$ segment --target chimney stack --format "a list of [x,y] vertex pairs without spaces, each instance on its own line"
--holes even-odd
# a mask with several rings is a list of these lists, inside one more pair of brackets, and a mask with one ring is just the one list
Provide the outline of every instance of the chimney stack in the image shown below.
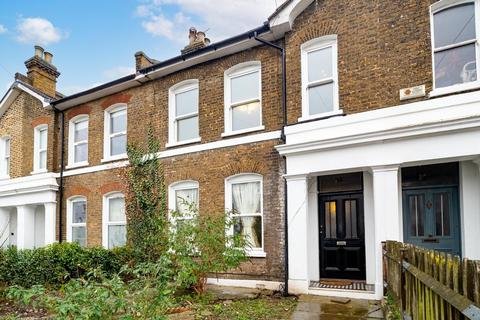
[[189,30],[189,44],[182,50],[181,51],[182,54],[186,54],[207,46],[210,44],[210,41],[206,36],[205,32],[201,31],[197,31],[196,28],[192,27]]
[[57,69],[52,63],[53,56],[50,52],[46,52],[41,46],[36,45],[35,47],[34,56],[25,62],[25,65],[27,69],[27,76],[30,81],[31,85],[35,88],[52,97],[56,97],[56,80],[60,74]]

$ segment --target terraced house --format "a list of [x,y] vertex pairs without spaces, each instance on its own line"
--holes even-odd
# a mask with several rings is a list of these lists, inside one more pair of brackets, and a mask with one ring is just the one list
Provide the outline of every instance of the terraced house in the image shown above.
[[[135,55],[136,73],[64,98],[54,89],[59,73],[52,63],[52,55],[37,46],[34,57],[26,61],[27,75],[19,75],[0,103],[0,226],[7,230],[0,242],[28,249],[57,241],[75,241],[87,246],[100,245],[111,248],[126,242],[125,188],[119,176],[126,163],[126,143],[142,142],[149,127],[160,140],[167,182],[169,209],[185,210],[176,199],[187,198],[199,205],[201,212],[220,212],[233,209],[239,220],[231,232],[242,232],[252,243],[249,263],[212,281],[224,284],[277,288],[284,282],[290,292],[379,299],[383,292],[381,242],[388,238],[479,259],[480,199],[480,85],[477,75],[480,4],[478,0],[366,1],[288,0],[273,13],[264,25],[212,45],[202,32],[190,29],[189,43],[179,56],[160,62],[140,52]],[[329,288],[329,279],[349,279],[335,289]]]

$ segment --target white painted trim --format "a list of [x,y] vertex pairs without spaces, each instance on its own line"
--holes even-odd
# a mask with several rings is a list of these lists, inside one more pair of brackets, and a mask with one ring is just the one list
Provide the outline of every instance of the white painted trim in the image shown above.
[[14,83],[8,90],[5,96],[4,97],[0,102],[0,116],[1,118],[6,111],[7,111],[10,106],[16,99],[20,93],[20,90],[15,90],[17,85]]
[[217,278],[207,278],[207,284],[214,285],[222,286],[237,287],[247,288],[264,289],[275,291],[280,291],[283,282],[272,281],[258,280],[231,279]]
[[86,244],[88,244],[88,230],[87,226],[88,216],[88,202],[86,197],[85,196],[75,195],[76,196],[69,197],[67,200],[67,223],[66,238],[67,242],[72,242],[72,230],[73,224],[72,220],[73,212],[73,204],[74,202],[85,201],[86,205],[86,219],[84,223],[76,223],[75,226],[81,226],[85,227],[86,233]]
[[[103,159],[100,161],[103,162],[111,161],[126,158],[126,153],[112,156],[110,154],[111,150],[110,139],[110,118],[112,113],[125,110],[126,114],[127,128],[128,128],[128,113],[127,104],[123,103],[116,103],[104,110],[104,116],[104,148]],[[128,140],[128,129],[125,129],[125,134]]]
[[[34,128],[34,153],[33,170],[31,174],[45,173],[48,169],[48,125],[46,124],[42,124],[37,126]],[[46,149],[44,150],[40,150],[40,132],[44,130],[46,130]],[[40,168],[40,165],[39,160],[40,162],[39,153],[45,150],[46,156],[45,168]]]
[[[301,45],[301,70],[302,92],[302,115],[299,121],[302,121],[341,113],[339,106],[338,68],[337,35],[327,35],[307,41]],[[310,115],[310,111],[308,91],[309,82],[308,79],[308,54],[312,52],[329,48],[332,48],[332,77],[325,83],[333,83],[333,110],[327,112]],[[325,82],[325,79],[321,80]]]
[[49,106],[50,106],[50,101],[32,90],[29,88],[17,82],[17,87],[22,90],[39,100],[41,102],[43,107],[46,108]]
[[266,127],[262,125],[260,126],[254,127],[245,129],[228,132],[225,132],[221,134],[221,137],[227,137],[244,134],[247,133],[259,131],[263,131],[265,128]]
[[165,146],[167,148],[175,147],[184,145],[196,143],[201,142],[201,138],[199,137],[197,138],[186,140],[182,140],[184,141],[178,142],[166,143]]
[[[262,233],[261,237],[262,241],[262,245],[261,248],[247,248],[247,255],[251,257],[260,257],[265,258],[266,254],[264,250],[265,246],[264,241],[264,236],[265,232],[264,225],[265,225],[264,220],[264,203],[263,176],[259,174],[255,173],[241,173],[225,178],[225,211],[231,213],[232,216],[233,217],[250,216],[260,216],[262,224]],[[232,207],[233,200],[232,197],[232,185],[242,183],[249,183],[252,182],[260,182],[260,214],[244,214],[246,215],[236,214],[232,213],[233,208]],[[233,235],[233,225],[228,232],[231,235]]]
[[[182,141],[178,141],[177,132],[176,100],[176,95],[180,93],[191,91],[196,89],[198,95],[197,100],[198,102],[196,116],[199,123],[199,106],[200,102],[199,95],[199,79],[189,79],[176,84],[174,86],[170,87],[168,93],[169,97],[168,104],[168,112],[169,116],[168,121],[168,142],[165,147],[167,147],[189,143],[200,142],[200,135],[196,138],[191,139]],[[192,117],[195,116],[192,112]],[[199,130],[201,128],[198,126]]]
[[[429,97],[433,97],[469,90],[475,89],[480,87],[480,79],[478,75],[478,67],[480,60],[479,29],[480,31],[480,0],[441,0],[434,3],[430,6],[430,24],[431,46],[432,72],[433,90],[429,93]],[[435,47],[434,18],[434,14],[443,10],[467,3],[474,3],[475,19],[476,41],[474,42],[475,46],[476,54],[475,58],[477,67],[477,80],[466,83],[462,83],[446,87],[436,88],[435,65],[434,54],[435,56]],[[458,46],[454,46],[456,49]]]
[[102,197],[102,246],[108,249],[112,249],[108,247],[108,227],[111,225],[123,225],[127,226],[127,221],[118,221],[113,223],[109,221],[109,217],[110,201],[111,199],[120,198],[125,198],[125,195],[121,192],[117,191],[113,191],[106,194]]
[[281,37],[287,32],[291,30],[293,26],[295,20],[314,0],[292,0],[280,10],[276,12],[268,18],[270,25],[271,30],[276,38]]
[[[260,61],[249,61],[247,62],[240,63],[228,69],[224,72],[224,131],[221,136],[223,137],[231,135],[260,130],[259,128],[263,126],[263,118],[262,95],[262,66]],[[231,101],[231,81],[233,78],[257,72],[259,75],[259,92],[258,101],[260,105],[260,125],[253,128],[247,128],[239,130],[233,130],[232,106],[234,106]]]
[[[197,189],[197,208],[199,208],[200,202],[200,195],[199,182],[192,180],[183,180],[179,181],[173,183],[168,186],[168,198],[169,218],[171,222],[175,225],[175,219],[171,216],[170,212],[177,210],[176,201],[176,191],[183,190]],[[191,216],[185,215],[182,219],[191,219]]]
[[[190,146],[163,151],[158,153],[157,156],[162,159],[181,155],[213,150],[223,148],[231,147],[239,145],[248,144],[271,140],[280,139],[281,131],[272,131],[253,135],[248,135],[240,137],[221,140],[213,142]],[[84,174],[113,169],[125,167],[129,164],[128,160],[126,161],[122,161],[110,162],[105,164],[94,166],[64,171],[64,176],[70,176]],[[102,160],[102,162],[106,162],[106,160]]]
[[[77,167],[84,166],[88,166],[89,144],[89,114],[82,114],[74,117],[69,121],[68,126],[68,164],[66,167],[67,169]],[[74,143],[75,131],[75,126],[78,122],[87,121],[87,137],[86,141],[87,147],[87,160],[79,162],[75,162],[75,147]]]
[[[11,166],[11,146],[12,140],[10,136],[2,136],[4,137],[0,137],[0,179],[9,179],[10,177],[10,170],[8,170],[9,166]],[[7,149],[6,144],[7,146],[7,141],[9,141],[9,148]],[[8,162],[7,159],[7,151],[8,149]]]

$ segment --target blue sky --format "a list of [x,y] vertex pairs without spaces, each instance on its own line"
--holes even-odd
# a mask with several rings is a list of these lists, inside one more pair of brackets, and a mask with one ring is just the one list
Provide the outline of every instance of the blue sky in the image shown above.
[[134,72],[134,53],[140,50],[156,60],[163,60],[179,54],[179,50],[185,46],[188,40],[188,28],[193,25],[199,30],[207,31],[207,37],[215,41],[240,33],[260,25],[282,0],[79,0],[75,1],[55,0],[0,0],[0,97],[4,93],[13,80],[14,72],[25,73],[24,61],[33,56],[33,44],[40,44],[47,50],[53,53],[53,63],[61,73],[57,87],[62,93],[71,94]]

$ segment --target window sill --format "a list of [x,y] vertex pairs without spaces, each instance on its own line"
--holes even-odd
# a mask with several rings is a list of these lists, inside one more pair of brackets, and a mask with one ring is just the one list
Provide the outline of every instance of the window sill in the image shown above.
[[85,167],[89,165],[89,163],[87,162],[78,162],[80,163],[75,163],[71,165],[67,165],[65,168],[65,169],[69,170],[67,169],[72,169],[76,168]]
[[49,172],[48,171],[47,169],[43,169],[39,170],[35,170],[29,173],[32,175],[40,174],[45,173]]
[[344,114],[342,109],[338,109],[338,110],[331,111],[308,116],[303,116],[299,118],[298,117],[298,122],[308,121],[311,120],[328,117],[337,115],[341,115]]
[[230,131],[222,133],[221,136],[222,137],[226,137],[238,135],[257,131],[261,131],[265,130],[265,126],[261,125],[263,126],[261,126],[250,128],[234,131]]
[[0,180],[9,180],[10,178],[10,176],[8,175],[1,175],[0,178]]
[[201,138],[199,137],[197,138],[192,139],[176,142],[172,142],[166,143],[165,147],[168,148],[179,146],[196,143],[201,142]]
[[246,255],[249,257],[262,258],[266,258],[266,252],[262,251],[257,251],[253,250],[249,251],[247,249]]
[[428,96],[430,98],[446,95],[454,93],[458,93],[464,91],[476,89],[480,88],[480,81],[476,81],[467,83],[461,84],[459,84],[447,87],[435,89],[430,92]]
[[128,155],[126,154],[121,154],[119,155],[108,157],[101,159],[101,163],[111,162],[113,161],[120,160],[124,160],[128,159]]

